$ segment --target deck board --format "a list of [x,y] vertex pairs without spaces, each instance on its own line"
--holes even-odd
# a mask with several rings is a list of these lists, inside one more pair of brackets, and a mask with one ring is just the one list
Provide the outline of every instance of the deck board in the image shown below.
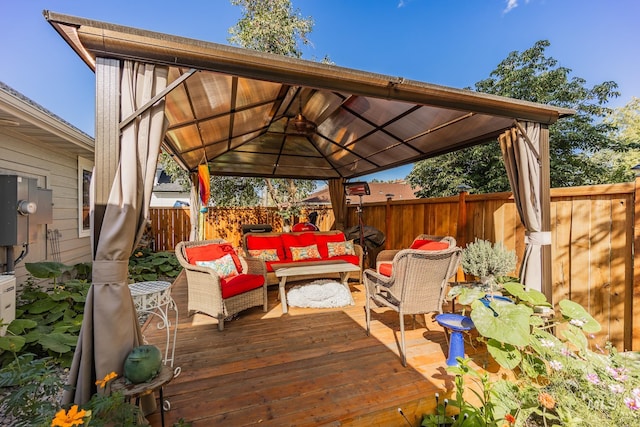
[[[277,296],[277,286],[269,288],[269,310],[266,314],[258,307],[242,312],[238,318],[226,323],[224,331],[218,331],[216,320],[201,314],[187,315],[187,285],[184,275],[179,275],[172,288],[172,295],[179,309],[179,320],[174,367],[181,367],[181,373],[164,388],[164,395],[172,407],[165,414],[165,425],[170,426],[181,418],[195,426],[246,426],[258,424],[268,426],[406,426],[406,422],[396,410],[400,407],[414,426],[419,425],[422,414],[434,408],[436,391],[443,397],[453,389],[453,377],[447,374],[445,364],[447,348],[443,329],[429,317],[418,316],[414,327],[410,317],[405,320],[408,367],[402,367],[399,356],[399,322],[396,312],[377,308],[372,316],[371,336],[367,336],[365,326],[364,291],[360,283],[350,282],[355,306],[330,309],[307,309],[290,307],[288,314],[283,315]],[[153,321],[142,327],[146,340],[164,350],[166,336],[163,330],[158,331]],[[479,367],[487,364],[486,353],[467,346],[468,353]],[[153,426],[160,426],[160,413],[147,416]]]

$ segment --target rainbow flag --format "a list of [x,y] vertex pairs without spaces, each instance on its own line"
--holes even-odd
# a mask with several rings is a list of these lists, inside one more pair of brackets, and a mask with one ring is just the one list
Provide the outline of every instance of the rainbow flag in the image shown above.
[[210,176],[208,164],[202,164],[198,166],[199,193],[201,201],[203,206],[207,206],[210,196]]

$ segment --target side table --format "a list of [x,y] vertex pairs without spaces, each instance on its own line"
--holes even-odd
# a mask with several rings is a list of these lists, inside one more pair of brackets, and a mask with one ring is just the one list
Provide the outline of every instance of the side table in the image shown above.
[[[170,293],[171,283],[164,281],[148,281],[134,283],[129,285],[129,289],[137,312],[158,316],[161,320],[157,325],[157,329],[166,329],[166,341],[165,352],[163,361],[165,365],[168,364],[173,368],[178,325],[178,308]],[[175,316],[173,324],[173,340],[171,340],[169,313],[170,308],[175,312]],[[176,368],[175,373],[176,377],[180,372],[180,368]],[[169,358],[169,348],[171,348],[171,354]]]
[[135,399],[136,406],[138,406],[140,402],[140,398],[144,396],[153,393],[157,388],[159,391],[159,396],[162,426],[164,427],[164,411],[165,405],[163,393],[163,387],[171,381],[174,377],[174,373],[172,369],[166,365],[162,365],[160,373],[154,378],[147,382],[135,384],[127,384],[124,377],[117,378],[111,385],[112,392],[118,391],[123,393],[123,396],[128,400]]

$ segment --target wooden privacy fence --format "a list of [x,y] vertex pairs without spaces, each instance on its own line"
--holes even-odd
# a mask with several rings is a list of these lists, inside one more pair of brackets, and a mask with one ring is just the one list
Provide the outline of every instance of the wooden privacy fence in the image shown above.
[[[600,346],[608,339],[620,350],[640,350],[640,328],[633,328],[640,320],[640,292],[634,289],[634,272],[634,242],[640,243],[640,226],[634,227],[635,210],[640,191],[640,182],[556,189],[551,189],[552,280],[554,302],[568,298],[583,305],[602,326],[602,331],[594,338]],[[456,197],[392,201],[364,205],[362,215],[363,224],[382,230],[387,238],[383,248],[407,248],[417,234],[455,235],[460,247],[477,238],[503,243],[508,248],[515,250],[520,261],[524,252],[524,229],[519,219],[511,192],[474,195],[463,193]],[[241,242],[241,225],[246,224],[270,223],[275,231],[282,231],[282,222],[274,208],[210,208],[205,215],[205,238],[224,238],[238,247]],[[189,210],[181,208],[155,208],[150,210],[156,250],[172,250],[178,242],[189,238]],[[333,222],[333,214],[330,208],[312,209],[318,213],[318,224],[321,230],[328,230]],[[348,225],[358,225],[357,206],[349,206]],[[373,250],[370,255],[374,257],[377,251]]]

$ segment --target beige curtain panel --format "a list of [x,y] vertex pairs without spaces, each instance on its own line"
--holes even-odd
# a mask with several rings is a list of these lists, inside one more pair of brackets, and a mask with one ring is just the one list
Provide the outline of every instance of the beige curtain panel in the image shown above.
[[542,232],[541,189],[540,137],[540,123],[525,122],[516,124],[513,128],[503,133],[499,138],[501,148],[510,184],[513,191],[515,203],[526,232],[526,244],[525,251],[521,266],[520,279],[525,287],[542,291],[542,255],[541,246],[550,244],[550,232]]
[[342,230],[343,232],[346,227],[347,206],[344,186],[345,180],[341,178],[329,180],[328,185],[329,193],[335,220],[331,229]]
[[[96,247],[93,264],[93,279],[86,303],[83,323],[70,374],[69,384],[75,387],[64,396],[65,403],[74,402],[80,404],[87,402],[96,390],[95,381],[114,371],[122,376],[124,360],[131,350],[143,342],[135,310],[128,286],[128,260],[143,231],[148,212],[161,139],[165,132],[164,99],[149,107],[121,130],[117,169],[112,185],[101,229],[98,233],[92,223],[92,238]],[[168,70],[164,67],[125,61],[122,68],[120,97],[122,117],[129,117],[155,95],[166,87]],[[92,201],[91,214],[95,213],[95,205]],[[100,180],[101,176],[94,176],[94,180]]]

